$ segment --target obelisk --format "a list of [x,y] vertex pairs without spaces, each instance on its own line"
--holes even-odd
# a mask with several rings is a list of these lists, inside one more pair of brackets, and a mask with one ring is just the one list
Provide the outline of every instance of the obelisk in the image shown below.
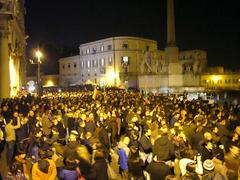
[[174,0],[167,0],[167,45],[165,49],[166,59],[168,63],[168,86],[171,87],[181,87],[183,83],[182,68],[182,67],[179,61],[179,50],[177,46],[176,47],[175,28],[175,24],[174,5]]
[[174,0],[167,0],[167,46],[174,46],[176,45],[175,32],[175,24],[174,7]]

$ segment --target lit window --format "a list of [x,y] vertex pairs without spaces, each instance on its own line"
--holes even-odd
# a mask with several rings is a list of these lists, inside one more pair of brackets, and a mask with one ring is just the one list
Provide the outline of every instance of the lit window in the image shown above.
[[101,60],[101,66],[105,66],[105,59],[103,57]]
[[89,59],[87,62],[87,68],[90,68],[91,64]]
[[112,60],[111,56],[108,60],[108,64],[111,65],[112,65]]
[[238,79],[233,79],[233,83],[236,84],[238,83]]
[[123,56],[122,61],[124,62],[122,63],[128,64],[129,60],[129,57],[127,56]]
[[87,49],[86,52],[88,54],[90,54],[90,49]]
[[98,62],[95,58],[94,63],[94,67],[98,67],[98,63],[96,62]]
[[101,46],[100,49],[102,51],[104,51],[104,46]]

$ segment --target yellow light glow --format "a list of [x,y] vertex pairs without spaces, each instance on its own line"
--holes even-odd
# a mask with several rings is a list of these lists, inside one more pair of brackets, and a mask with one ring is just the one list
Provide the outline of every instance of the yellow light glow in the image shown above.
[[41,58],[42,56],[42,52],[38,49],[35,53],[35,54],[37,58]]
[[212,75],[212,80],[216,82],[221,79],[220,78],[220,77],[215,75],[213,77]]
[[107,74],[107,85],[113,86],[117,85],[117,81],[118,77],[119,77],[117,72],[115,72],[112,70],[113,71],[109,71]]
[[52,80],[48,80],[44,86],[45,87],[50,87],[55,86],[54,82]]

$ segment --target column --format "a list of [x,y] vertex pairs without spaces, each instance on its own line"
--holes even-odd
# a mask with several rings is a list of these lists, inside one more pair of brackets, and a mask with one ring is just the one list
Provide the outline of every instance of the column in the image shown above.
[[6,98],[10,96],[10,79],[9,62],[9,58],[8,41],[8,35],[6,31],[0,31],[0,98]]

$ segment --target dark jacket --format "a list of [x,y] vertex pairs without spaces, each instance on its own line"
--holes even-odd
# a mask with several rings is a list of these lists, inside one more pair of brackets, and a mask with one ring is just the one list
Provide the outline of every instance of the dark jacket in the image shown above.
[[157,162],[153,161],[147,166],[146,170],[150,175],[151,176],[151,180],[163,180],[167,175],[171,175],[172,173],[170,167],[168,166],[163,162]]
[[140,145],[139,150],[142,152],[147,153],[147,154],[152,152],[152,145],[150,139],[148,138],[144,135],[143,135],[140,140]]
[[65,147],[63,156],[64,158],[69,157],[74,158],[72,159],[77,159],[78,157],[78,155],[76,151],[78,146],[80,146],[78,142],[74,141],[70,141]]
[[107,161],[106,163],[105,159],[96,159],[94,164],[93,167],[96,174],[96,180],[108,180],[109,178],[108,179],[107,168]]
[[169,140],[167,136],[163,136],[159,138],[155,141],[153,148],[153,152],[156,156],[157,154],[158,159],[165,161],[165,160],[169,160],[173,158],[174,158],[174,147],[173,143]]

